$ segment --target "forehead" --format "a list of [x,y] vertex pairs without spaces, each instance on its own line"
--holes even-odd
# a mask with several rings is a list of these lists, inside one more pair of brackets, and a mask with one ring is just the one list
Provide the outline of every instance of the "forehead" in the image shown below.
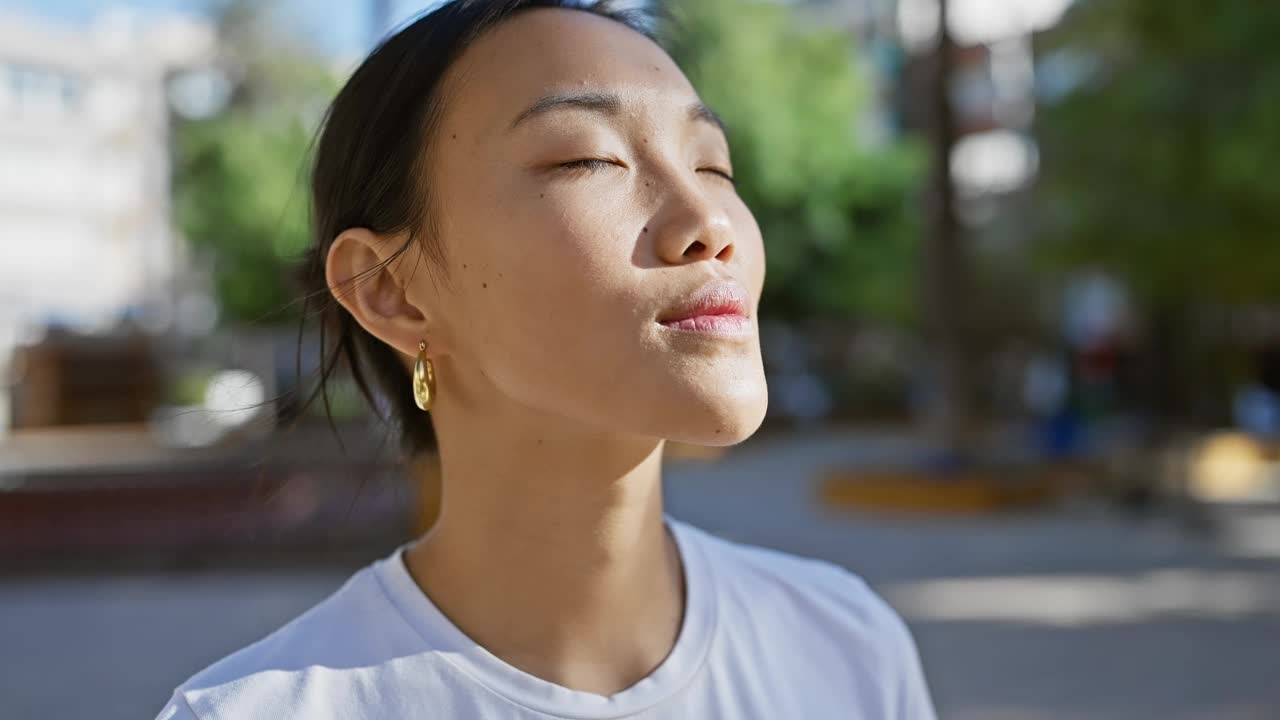
[[506,132],[514,118],[546,94],[587,90],[616,92],[624,101],[666,112],[680,112],[698,96],[681,70],[658,44],[618,22],[580,10],[542,8],[521,12],[488,31],[467,48],[453,65],[444,86],[448,97],[445,113],[446,123],[482,136]]

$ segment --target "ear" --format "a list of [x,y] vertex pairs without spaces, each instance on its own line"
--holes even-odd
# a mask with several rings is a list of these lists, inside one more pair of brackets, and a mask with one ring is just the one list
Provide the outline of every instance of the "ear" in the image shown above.
[[410,357],[417,355],[419,341],[427,339],[426,313],[411,302],[396,268],[403,262],[415,263],[414,249],[410,248],[397,257],[396,253],[410,240],[406,233],[382,235],[363,228],[352,228],[341,233],[329,247],[325,268],[327,284],[334,297],[367,332]]

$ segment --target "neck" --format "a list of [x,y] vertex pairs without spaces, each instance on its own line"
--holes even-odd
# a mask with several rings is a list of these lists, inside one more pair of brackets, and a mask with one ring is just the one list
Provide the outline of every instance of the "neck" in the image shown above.
[[678,634],[684,608],[682,568],[676,546],[664,528],[661,483],[662,440],[611,435],[525,411],[497,419],[489,412],[482,423],[459,422],[457,417],[437,423],[443,487],[440,513],[433,527],[409,549],[405,559],[418,585],[456,626],[488,651],[521,670],[562,686],[607,695],[625,689],[654,670],[670,651]]

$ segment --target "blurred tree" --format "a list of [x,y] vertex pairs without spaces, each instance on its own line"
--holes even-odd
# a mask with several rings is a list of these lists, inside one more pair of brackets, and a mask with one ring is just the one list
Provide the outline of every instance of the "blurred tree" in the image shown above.
[[317,53],[289,39],[269,17],[272,3],[232,0],[219,13],[221,71],[229,77],[234,87],[226,107],[212,117],[179,121],[175,128],[174,204],[178,225],[193,246],[212,260],[214,282],[224,320],[235,322],[296,320],[298,308],[290,304],[298,295],[288,281],[293,261],[308,245],[306,162],[309,144],[325,103],[337,89],[337,79]]
[[1206,401],[1226,407],[1222,362],[1213,362],[1191,319],[1197,310],[1280,300],[1280,244],[1272,234],[1280,224],[1280,188],[1271,177],[1280,163],[1280,47],[1280,5],[1273,3],[1198,3],[1157,0],[1080,1],[1057,31],[1046,37],[1041,54],[1057,66],[1076,69],[1064,94],[1046,107],[1040,118],[1045,172],[1038,193],[1042,231],[1049,241],[1040,246],[1049,268],[1100,266],[1126,281],[1145,317],[1153,357],[1147,398],[1153,419],[1204,413]]
[[927,203],[929,222],[920,254],[922,321],[928,352],[924,362],[928,368],[926,391],[921,394],[923,428],[937,450],[937,465],[955,469],[974,461],[973,417],[975,392],[973,332],[970,313],[972,264],[969,243],[958,221],[956,188],[953,180],[952,155],[958,138],[959,122],[952,98],[957,48],[950,32],[950,1],[938,0],[938,43],[928,63],[926,130],[930,152]]
[[776,317],[855,316],[901,323],[914,318],[917,225],[911,197],[922,162],[918,153],[901,145],[874,146],[859,139],[858,127],[868,111],[870,88],[851,37],[845,32],[799,26],[789,8],[757,0],[701,0],[672,6],[674,26],[668,47],[706,102],[721,115],[727,126],[739,192],[755,215],[766,241],[769,277],[762,302]]
[[1280,247],[1273,234],[1280,225],[1280,187],[1272,178],[1280,160],[1280,43],[1280,5],[1273,3],[1195,3],[1158,0],[1107,0],[1081,3],[1050,38],[1048,50],[1088,61],[1075,66],[1092,68],[1069,93],[1046,108],[1040,119],[1046,169],[1040,190],[1046,233],[1059,242],[1044,245],[1052,260],[1073,265],[1103,265],[1124,278],[1147,306],[1244,303],[1278,299]]

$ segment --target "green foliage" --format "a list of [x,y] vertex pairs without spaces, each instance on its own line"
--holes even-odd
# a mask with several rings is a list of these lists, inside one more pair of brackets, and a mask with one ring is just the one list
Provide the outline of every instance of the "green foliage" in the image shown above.
[[[291,262],[309,244],[305,189],[299,180],[310,135],[300,122],[264,122],[242,111],[187,124],[178,135],[175,209],[181,228],[195,247],[207,249],[212,257],[214,283],[224,317],[232,321],[255,322],[287,305],[296,294],[286,281]],[[282,312],[271,319],[281,321],[297,316]]]
[[1273,3],[1197,3],[1156,0],[1109,0],[1081,3],[1050,40],[1052,50],[1068,50],[1099,68],[1086,82],[1041,114],[1045,162],[1041,214],[1052,243],[1045,244],[1048,259],[1058,265],[1102,265],[1123,276],[1146,303],[1162,306],[1207,302],[1225,304],[1273,301],[1280,297],[1280,244],[1272,235],[1280,223],[1280,186],[1273,178],[1280,156],[1280,52],[1280,5]]
[[212,118],[177,123],[175,130],[174,202],[177,224],[195,249],[212,259],[214,283],[224,321],[285,323],[297,319],[297,291],[288,280],[296,258],[309,245],[306,179],[308,150],[318,117],[317,109],[336,91],[338,81],[318,57],[303,47],[290,45],[268,19],[269,4],[238,0],[224,7],[221,17],[221,41],[225,51],[224,70],[238,80],[227,109]]
[[189,406],[202,404],[205,399],[206,390],[216,369],[202,366],[185,369],[172,378],[166,391],[166,400],[172,404]]
[[919,154],[901,146],[873,147],[859,141],[857,127],[869,103],[869,86],[861,72],[849,34],[799,26],[793,12],[776,4],[754,0],[701,0],[672,8],[675,22],[669,48],[704,100],[722,116],[729,128],[731,151],[740,194],[756,216],[767,243],[768,273],[763,306],[781,316],[858,316],[897,321],[909,319],[913,302],[917,229],[909,197],[921,166]]

